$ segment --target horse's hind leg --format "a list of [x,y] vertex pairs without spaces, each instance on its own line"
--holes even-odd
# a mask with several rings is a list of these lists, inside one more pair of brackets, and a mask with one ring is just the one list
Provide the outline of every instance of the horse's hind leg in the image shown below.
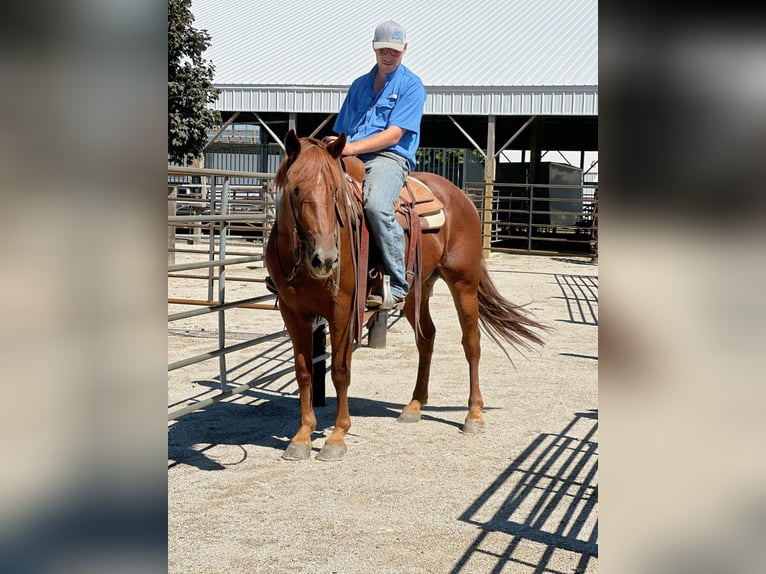
[[435,338],[435,327],[430,312],[429,302],[435,278],[422,285],[420,312],[420,327],[415,326],[415,306],[408,301],[405,307],[406,316],[416,335],[416,343],[419,355],[419,360],[417,378],[411,401],[404,408],[398,419],[399,422],[418,422],[421,418],[421,407],[427,404],[431,362]]
[[478,277],[472,278],[473,274],[466,275],[447,270],[442,270],[442,274],[449,287],[452,294],[462,331],[462,344],[469,369],[469,377],[470,385],[468,405],[469,410],[462,430],[467,433],[479,432],[484,429],[485,423],[482,414],[484,404],[479,385],[479,364],[481,352],[480,341],[478,295]]

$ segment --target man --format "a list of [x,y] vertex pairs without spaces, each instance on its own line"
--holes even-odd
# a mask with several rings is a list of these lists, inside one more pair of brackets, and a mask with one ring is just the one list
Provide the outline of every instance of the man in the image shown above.
[[395,219],[394,206],[407,174],[416,166],[415,156],[420,140],[420,127],[426,95],[421,79],[401,63],[408,47],[404,27],[393,21],[384,21],[376,27],[372,43],[377,63],[370,71],[353,82],[345,99],[333,128],[336,133],[347,133],[347,141],[342,155],[356,155],[364,162],[366,170],[363,190],[365,215],[372,236],[378,248],[385,274],[389,275],[393,302],[386,301],[383,295],[372,294],[367,302],[368,307],[390,308],[404,301],[409,289],[405,271],[404,232]]

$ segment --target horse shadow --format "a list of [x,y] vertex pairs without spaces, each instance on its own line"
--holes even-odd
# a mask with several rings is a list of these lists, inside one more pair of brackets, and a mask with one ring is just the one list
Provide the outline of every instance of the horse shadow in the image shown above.
[[[234,386],[248,381],[250,388],[238,396],[236,401],[221,401],[179,417],[170,425],[168,433],[168,469],[183,463],[203,470],[221,470],[247,460],[247,445],[272,448],[280,455],[287,447],[297,428],[299,413],[299,400],[296,380],[292,368],[289,375],[272,378],[282,368],[292,366],[292,352],[289,337],[271,344],[258,355],[231,367],[227,372],[227,381]],[[349,395],[349,407],[352,417],[397,418],[405,404],[371,399]],[[461,423],[441,417],[440,412],[465,412],[465,405],[449,406],[425,406],[422,410],[422,420],[440,423],[462,429]],[[336,410],[334,398],[328,395],[326,405],[314,407],[318,425],[314,438],[321,436],[324,430],[334,427]],[[210,450],[221,445],[240,447],[242,456],[223,463],[210,456]],[[195,401],[220,390],[220,378],[193,381],[200,391],[187,401]],[[388,318],[388,328],[402,320],[404,315],[391,313]],[[327,384],[331,385],[328,365],[325,372]],[[259,378],[272,380],[258,382]]]
[[[222,470],[229,466],[242,463],[247,459],[247,445],[271,448],[280,455],[287,447],[296,430],[299,413],[299,403],[298,394],[292,377],[292,384],[279,383],[279,388],[275,388],[274,382],[255,387],[241,394],[236,402],[218,402],[198,411],[194,411],[179,418],[168,429],[168,469],[180,464],[194,466],[202,470]],[[404,404],[351,396],[349,400],[349,408],[353,417],[397,418]],[[335,401],[330,396],[324,407],[315,407],[317,422],[316,438],[326,429],[333,427],[336,413]],[[463,405],[424,407],[421,419],[450,425],[460,429],[462,424],[441,417],[438,413],[450,411],[465,411]],[[243,455],[238,459],[224,464],[207,455],[208,450],[220,445],[239,446]],[[218,381],[196,381],[197,384],[217,388]]]
[[566,560],[570,565],[569,572],[584,573],[592,559],[598,556],[598,524],[596,510],[598,500],[597,473],[597,443],[594,439],[597,429],[597,410],[579,413],[560,433],[541,433],[474,502],[458,519],[481,529],[478,536],[457,562],[450,574],[484,571],[498,572],[509,566],[513,572],[558,572],[556,560]]

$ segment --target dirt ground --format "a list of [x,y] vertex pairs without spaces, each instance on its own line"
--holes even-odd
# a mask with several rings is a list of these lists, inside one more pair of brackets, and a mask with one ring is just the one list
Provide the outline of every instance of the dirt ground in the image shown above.
[[[267,335],[284,329],[278,311],[232,309],[226,317],[227,345],[258,337],[268,340],[226,358],[229,385],[256,383],[249,391],[184,416],[168,424],[168,568],[171,573],[234,572],[295,574],[596,572],[598,565],[597,515],[598,401],[598,267],[587,258],[494,254],[487,262],[494,282],[509,300],[527,306],[537,319],[553,328],[540,351],[511,352],[513,364],[488,337],[482,337],[481,386],[485,402],[486,431],[472,436],[461,432],[468,396],[467,370],[455,311],[445,284],[438,282],[431,302],[437,333],[429,401],[418,424],[401,424],[395,419],[411,396],[417,368],[417,353],[410,325],[396,314],[390,317],[386,349],[359,348],[353,356],[350,404],[352,423],[345,460],[334,464],[313,460],[334,422],[334,390],[327,376],[327,406],[317,409],[318,424],[311,461],[289,463],[279,458],[298,426],[297,386],[291,373],[266,382],[257,381],[291,367],[291,346],[284,336],[269,340]],[[218,358],[168,373],[169,412],[219,392]],[[216,314],[168,323],[169,363],[216,348],[218,327]],[[169,296],[208,299],[205,282],[169,278]],[[227,281],[226,301],[267,293],[262,283]],[[227,277],[265,277],[264,268],[227,268]],[[189,308],[169,305],[170,313]],[[179,254],[178,263],[191,257]]]

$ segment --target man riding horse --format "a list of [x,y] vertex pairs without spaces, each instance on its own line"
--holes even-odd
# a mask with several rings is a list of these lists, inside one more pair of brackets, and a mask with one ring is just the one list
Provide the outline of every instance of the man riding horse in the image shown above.
[[[415,156],[420,140],[420,127],[426,95],[421,79],[401,63],[408,46],[404,28],[396,22],[386,20],[376,27],[372,43],[377,62],[371,70],[353,82],[345,99],[333,128],[337,134],[346,133],[347,139],[341,155],[359,157],[365,164],[363,191],[365,219],[376,247],[384,273],[391,279],[382,281],[383,292],[371,292],[367,300],[367,307],[385,309],[400,305],[407,295],[410,287],[405,268],[405,242],[403,228],[397,223],[394,208],[405,179],[416,164]],[[330,136],[324,140],[330,144],[337,136]],[[273,290],[273,281],[267,278],[267,285]]]

